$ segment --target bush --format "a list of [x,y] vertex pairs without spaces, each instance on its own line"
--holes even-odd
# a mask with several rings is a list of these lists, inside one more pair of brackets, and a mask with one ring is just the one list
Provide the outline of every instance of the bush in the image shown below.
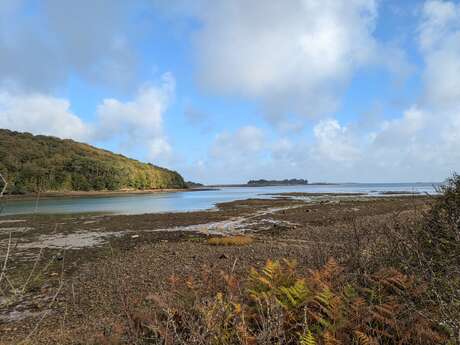
[[440,195],[433,200],[431,207],[420,216],[405,222],[395,221],[384,228],[386,239],[382,246],[380,257],[380,265],[390,265],[397,268],[406,273],[414,276],[427,287],[422,303],[433,310],[431,317],[448,330],[454,343],[460,344],[460,176],[455,174],[439,189]]

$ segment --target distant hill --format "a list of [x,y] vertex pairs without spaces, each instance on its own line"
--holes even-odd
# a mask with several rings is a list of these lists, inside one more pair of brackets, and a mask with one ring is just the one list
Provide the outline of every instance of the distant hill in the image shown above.
[[274,180],[270,180],[261,179],[257,180],[251,180],[247,182],[247,185],[252,186],[269,186],[288,185],[306,185],[308,184],[308,180],[304,179],[294,179]]
[[15,194],[34,192],[38,191],[47,192],[120,190],[125,189],[138,190],[153,189],[186,188],[183,178],[176,172],[139,161],[85,144],[66,139],[64,140],[54,137],[39,135],[35,136],[29,133],[21,133],[8,130],[0,129],[0,171],[8,181],[9,185],[8,191]]
[[204,187],[204,185],[203,184],[191,181],[187,181],[185,182],[188,188],[195,188]]

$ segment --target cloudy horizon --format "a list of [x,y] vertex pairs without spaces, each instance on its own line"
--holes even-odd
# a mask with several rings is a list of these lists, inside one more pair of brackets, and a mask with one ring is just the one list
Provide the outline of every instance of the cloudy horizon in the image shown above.
[[282,2],[274,0],[187,1],[137,0],[133,1],[91,0],[74,1],[60,0],[2,0],[0,6],[0,128],[75,139],[138,159],[179,171],[185,179],[208,184],[245,182],[250,179],[306,178],[311,181],[338,182],[441,182],[454,171],[460,171],[460,4],[458,0],[411,0],[403,3],[395,0],[291,0]]

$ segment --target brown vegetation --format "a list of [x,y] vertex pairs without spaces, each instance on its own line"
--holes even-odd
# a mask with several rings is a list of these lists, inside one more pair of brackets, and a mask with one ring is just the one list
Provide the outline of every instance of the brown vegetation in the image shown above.
[[[326,256],[330,257],[325,265],[318,269],[298,270],[293,261],[268,261],[262,269],[252,268],[244,279],[230,272],[219,272],[220,281],[215,277],[218,272],[203,270],[201,278],[171,279],[170,288],[147,298],[148,303],[138,308],[127,308],[125,322],[112,327],[113,332],[97,339],[98,343],[117,344],[126,343],[159,344],[388,344],[459,344],[459,305],[460,277],[459,272],[460,178],[455,175],[443,189],[443,196],[435,200],[429,211],[421,212],[416,209],[412,215],[395,215],[390,221],[367,228],[350,218],[345,238],[336,252],[319,248],[317,254],[323,261]],[[337,264],[334,255],[342,263]]]
[[254,239],[252,237],[240,235],[238,236],[234,236],[216,237],[212,237],[207,240],[207,244],[211,245],[220,246],[239,246],[248,245],[252,243],[253,243]]

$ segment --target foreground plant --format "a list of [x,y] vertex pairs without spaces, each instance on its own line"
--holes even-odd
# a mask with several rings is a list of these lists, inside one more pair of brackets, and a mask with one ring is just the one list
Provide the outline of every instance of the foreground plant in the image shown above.
[[216,290],[209,290],[212,280],[188,281],[173,280],[171,293],[151,297],[152,304],[129,315],[130,328],[118,328],[118,332],[100,338],[99,342],[112,344],[137,341],[143,344],[299,344],[441,344],[447,341],[447,335],[425,316],[429,311],[415,308],[417,299],[421,298],[424,291],[423,287],[417,285],[413,279],[395,270],[389,269],[367,277],[364,284],[349,282],[341,267],[332,259],[321,269],[300,273],[293,261],[268,261],[261,270],[252,269],[244,282],[230,274],[221,274],[223,284]]

